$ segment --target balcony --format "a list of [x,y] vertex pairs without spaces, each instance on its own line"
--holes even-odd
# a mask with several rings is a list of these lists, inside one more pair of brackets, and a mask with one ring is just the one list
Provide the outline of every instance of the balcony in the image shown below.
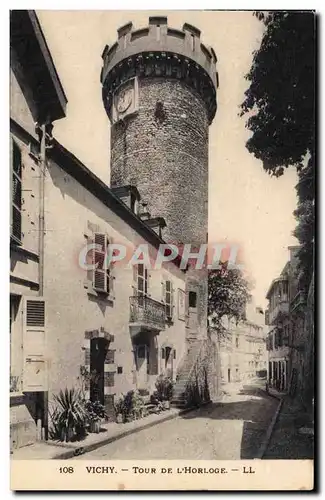
[[135,328],[133,330],[135,334],[142,330],[154,330],[155,332],[160,331],[165,329],[166,320],[165,305],[146,296],[132,296],[130,299],[130,326]]
[[283,319],[283,317],[287,316],[289,312],[289,304],[288,300],[282,300],[271,310],[269,310],[269,324],[272,325],[276,324],[277,321]]

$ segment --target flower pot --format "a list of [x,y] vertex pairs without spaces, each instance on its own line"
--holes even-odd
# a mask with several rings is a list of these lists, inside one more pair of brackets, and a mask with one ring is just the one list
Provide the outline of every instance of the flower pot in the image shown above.
[[74,432],[72,428],[65,429],[67,428],[63,428],[61,431],[61,441],[66,442],[72,441],[71,440],[73,436],[74,434]]
[[167,399],[167,401],[163,401],[162,403],[164,410],[166,410],[170,409],[170,403]]
[[91,421],[90,426],[90,432],[95,433],[99,433],[100,431],[100,421],[96,420],[97,421]]
[[116,422],[119,423],[123,423],[123,416],[120,412],[119,414],[117,414],[116,418]]

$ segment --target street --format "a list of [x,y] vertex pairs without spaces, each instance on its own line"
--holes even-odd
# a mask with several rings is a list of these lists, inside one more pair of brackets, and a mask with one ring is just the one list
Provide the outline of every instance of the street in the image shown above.
[[77,460],[106,459],[184,459],[221,460],[252,459],[256,457],[270,422],[278,405],[278,400],[267,395],[261,388],[261,383],[256,382],[242,387],[234,386],[228,389],[221,403],[212,403],[199,409],[128,436],[76,458]]

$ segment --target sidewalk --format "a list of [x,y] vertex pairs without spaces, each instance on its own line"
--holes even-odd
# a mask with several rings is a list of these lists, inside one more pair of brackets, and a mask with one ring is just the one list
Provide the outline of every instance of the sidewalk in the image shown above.
[[274,426],[269,442],[263,455],[263,459],[313,459],[314,438],[313,433],[313,427],[304,413],[300,409],[300,407],[288,396],[284,396],[282,406]]
[[76,442],[66,443],[51,441],[46,441],[38,442],[32,445],[15,450],[11,456],[11,459],[25,460],[52,459],[68,459],[73,457],[93,450],[97,448],[126,436],[168,420],[176,418],[180,415],[190,411],[195,411],[195,409],[184,409],[172,408],[159,414],[152,414],[141,419],[130,422],[124,424],[110,423],[103,424],[99,434],[93,433],[88,434],[84,440]]

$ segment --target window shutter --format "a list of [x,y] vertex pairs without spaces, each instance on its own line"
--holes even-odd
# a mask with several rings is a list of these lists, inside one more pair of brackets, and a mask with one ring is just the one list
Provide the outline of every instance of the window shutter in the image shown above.
[[132,267],[133,279],[133,293],[135,297],[137,295],[138,285],[137,280],[138,282],[138,267],[137,265],[133,265]]
[[16,243],[21,244],[22,232],[22,217],[21,213],[22,205],[22,158],[21,151],[19,147],[13,139],[11,145],[11,209],[10,211],[11,237],[13,237]]
[[175,297],[174,290],[175,292],[172,282],[170,282],[171,284],[171,299],[170,297],[171,303],[171,308],[170,306],[171,314],[171,318],[175,317],[174,316],[175,305],[174,300],[174,295]]
[[93,271],[93,286],[94,290],[101,292],[108,292],[108,278],[106,262],[107,240],[107,236],[103,233],[94,233],[94,244],[100,246],[100,250],[94,250],[94,259],[96,267]]
[[154,353],[154,355],[152,359],[152,373],[153,375],[157,375],[158,373],[158,350],[159,349],[155,348]]
[[149,294],[150,286],[150,281],[151,275],[146,267],[144,267],[144,271],[145,285],[145,295],[150,297],[151,295]]
[[[87,264],[92,265],[95,263],[95,254],[94,249],[88,251],[86,258],[86,262]],[[90,270],[87,270],[87,282],[91,284],[93,287],[93,280],[94,272],[91,268]],[[87,239],[87,245],[91,246],[94,242],[93,238],[89,237]]]
[[[107,267],[108,265],[107,274],[107,280],[108,280],[107,285],[107,289],[110,298],[114,298],[114,290],[115,272],[113,264],[111,262],[107,261]],[[113,243],[113,241],[110,237],[109,241],[107,237],[106,246],[106,250],[109,258],[110,254],[108,250],[108,246]]]
[[23,353],[24,357],[23,380],[23,392],[33,392],[46,391],[48,387],[47,359],[45,359],[46,339],[46,330],[45,326],[46,320],[45,302],[42,297],[24,298],[23,317]]

